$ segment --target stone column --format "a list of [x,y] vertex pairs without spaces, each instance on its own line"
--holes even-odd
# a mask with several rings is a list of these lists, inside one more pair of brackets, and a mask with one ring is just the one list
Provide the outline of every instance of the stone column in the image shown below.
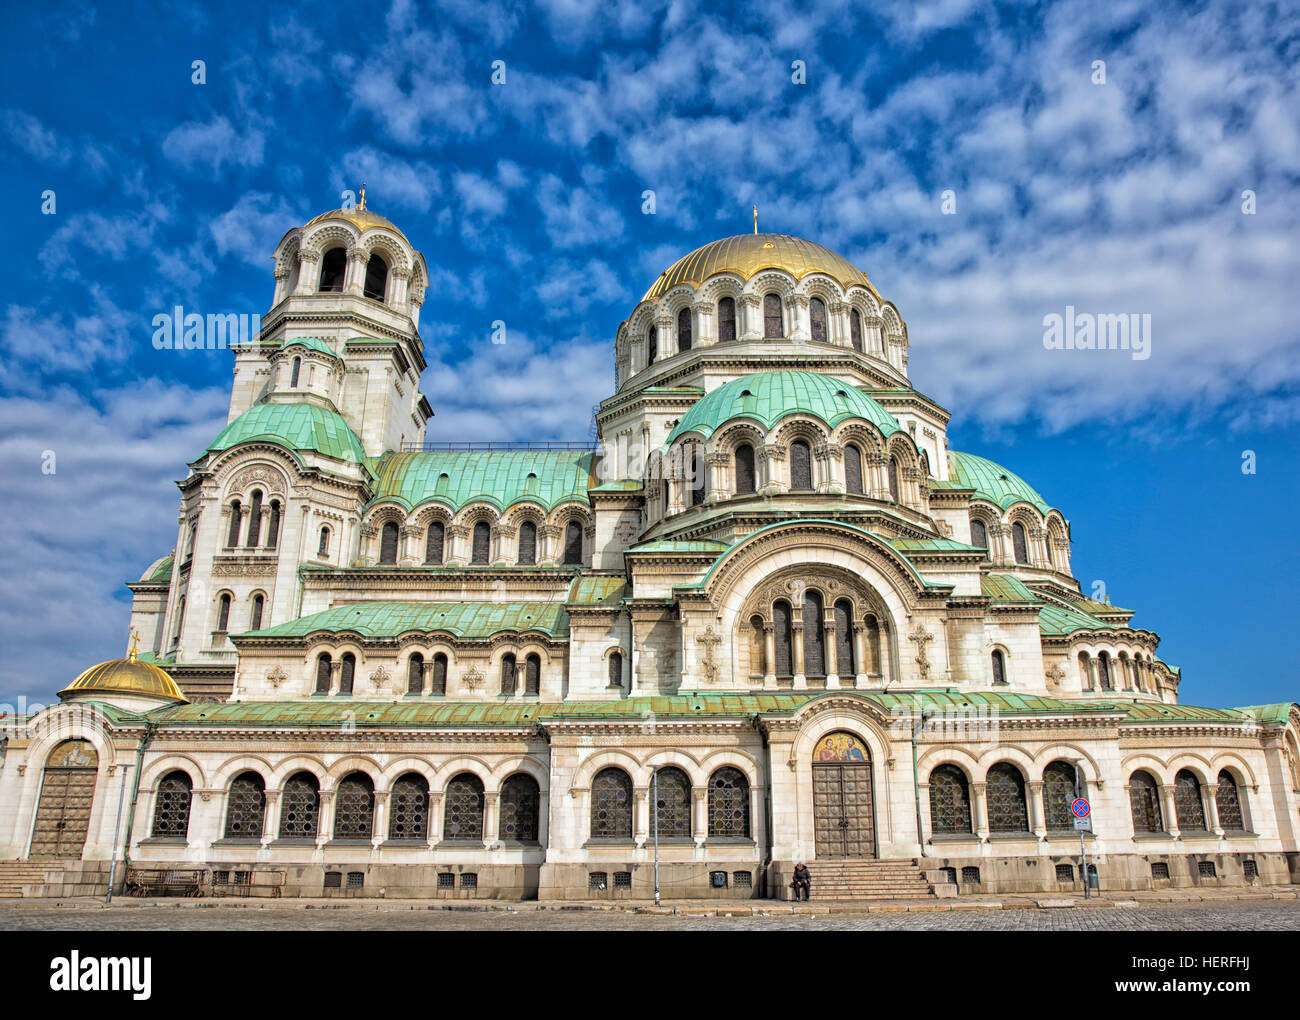
[[714,503],[730,497],[733,493],[732,481],[729,476],[730,455],[723,452],[713,452],[705,455],[705,460],[708,470],[708,477],[706,487],[705,503]]
[[1028,784],[1030,824],[1031,830],[1040,841],[1046,838],[1044,791],[1044,782],[1040,780],[1036,781],[1031,780]]
[[499,830],[499,805],[500,797],[499,792],[485,793],[484,804],[483,837],[485,847],[490,848],[497,842]]
[[428,819],[428,828],[430,844],[435,845],[441,841],[444,828],[444,817],[443,813],[444,803],[443,790],[435,791],[431,790],[429,794]]
[[692,815],[693,819],[692,828],[693,836],[697,847],[702,847],[708,837],[707,787],[693,787],[691,792],[692,796]]
[[1225,832],[1220,823],[1217,807],[1217,786],[1206,784],[1203,789],[1206,808],[1207,828],[1222,838]]
[[1176,839],[1181,835],[1178,825],[1177,814],[1175,804],[1175,788],[1172,784],[1160,786],[1162,809],[1166,832]]
[[658,332],[658,362],[678,353],[678,339],[676,335],[675,320],[670,316],[665,315],[655,320]]
[[558,525],[548,525],[538,527],[538,565],[543,566],[555,566],[559,552],[558,545],[562,531]]
[[794,607],[798,613],[792,623],[792,635],[793,687],[797,689],[806,688],[806,677],[805,673],[803,631],[805,623],[802,619],[802,612],[801,607]]
[[760,494],[776,494],[786,491],[788,486],[783,465],[785,460],[785,448],[778,444],[764,444],[762,448],[762,456],[765,467],[765,476],[764,483],[760,488]]
[[809,305],[809,298],[802,294],[794,294],[789,297],[786,303],[788,309],[787,336],[790,340],[798,342],[810,341]]
[[391,306],[401,310],[407,303],[409,282],[411,275],[410,270],[400,267],[395,267],[389,270],[389,289],[388,302]]
[[282,790],[277,789],[266,789],[261,843],[265,846],[278,837],[281,818]]
[[761,310],[762,297],[753,293],[746,293],[741,295],[737,302],[737,308],[740,321],[738,325],[740,332],[738,337],[739,341],[756,341],[761,339],[763,334]]
[[863,623],[853,623],[853,638],[856,656],[857,668],[855,679],[855,687],[860,688],[866,687],[868,682],[867,663],[866,628]]
[[335,798],[335,789],[319,791],[319,810],[316,842],[318,846],[333,838]]
[[763,627],[763,634],[765,658],[764,688],[773,689],[777,686],[774,668],[774,624],[765,620]]
[[374,791],[374,807],[372,837],[372,845],[376,848],[386,840],[388,832],[388,807],[390,795],[390,791]]
[[635,843],[639,847],[645,844],[650,835],[650,792],[648,787],[634,787],[633,834]]
[[843,674],[838,661],[838,645],[834,617],[833,607],[826,607],[822,621],[824,653],[826,661],[827,674],[826,683],[827,687],[842,685]]
[[828,305],[828,337],[833,344],[846,347],[851,346],[849,329],[847,317],[851,306],[847,301],[835,300]]
[[294,295],[305,295],[314,293],[319,281],[319,269],[320,256],[313,252],[299,252],[299,277],[294,291]]
[[362,296],[368,258],[368,254],[363,250],[356,248],[347,250],[347,258],[343,293],[347,295],[354,296]]
[[714,314],[715,306],[710,302],[698,301],[691,306],[695,328],[695,345],[702,346],[714,345],[717,341],[716,319]]
[[989,835],[989,826],[987,806],[986,784],[982,782],[971,784],[973,822],[976,835],[980,838],[981,842],[987,842]]

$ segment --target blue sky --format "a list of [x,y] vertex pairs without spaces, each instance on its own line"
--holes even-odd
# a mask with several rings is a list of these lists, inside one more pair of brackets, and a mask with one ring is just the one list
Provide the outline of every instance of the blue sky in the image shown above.
[[[748,230],[754,202],[764,229],[807,236],[847,255],[900,309],[909,327],[913,383],[953,411],[951,446],[987,455],[1024,475],[1072,520],[1075,572],[1162,635],[1161,656],[1183,667],[1185,702],[1228,705],[1300,698],[1294,627],[1300,338],[1294,299],[1300,275],[1300,16],[1292,6],[1215,3],[810,3],[550,0],[530,6],[461,0],[429,7],[400,2],[363,7],[42,4],[0,46],[0,167],[9,197],[0,317],[0,504],[10,593],[0,602],[1,698],[46,698],[87,665],[123,653],[129,598],[123,584],[174,544],[178,478],[224,423],[231,369],[229,352],[155,352],[150,319],[178,303],[193,311],[263,313],[271,297],[270,254],[277,238],[366,180],[370,207],[396,221],[427,256],[432,280],[421,323],[430,363],[422,385],[436,411],[430,439],[583,438],[593,405],[613,389],[613,335],[645,288],[675,258],[711,239]],[[1043,349],[1043,317],[1065,310],[1152,315],[1152,356]],[[495,319],[510,327],[506,346],[488,342]],[[191,84],[193,60],[206,62],[206,85]],[[1241,473],[1244,450],[1256,452],[1256,474]],[[644,190],[656,192],[655,215],[642,214]],[[43,451],[56,454],[56,474],[41,473]],[[505,85],[489,80],[496,60],[505,61]],[[792,82],[792,62],[805,62],[806,84]],[[55,192],[55,214],[41,214],[45,191]]]

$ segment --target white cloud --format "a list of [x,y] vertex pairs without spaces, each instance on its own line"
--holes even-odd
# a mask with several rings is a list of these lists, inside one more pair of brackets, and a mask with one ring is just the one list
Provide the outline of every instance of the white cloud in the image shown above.
[[266,270],[277,243],[286,232],[305,221],[282,197],[260,192],[249,192],[241,197],[233,207],[213,219],[208,229],[219,255],[232,254],[251,265]]
[[333,175],[336,192],[349,189],[358,194],[361,183],[367,184],[367,206],[379,210],[394,208],[427,213],[433,201],[443,190],[438,170],[426,162],[398,157],[370,146],[364,146],[345,153],[342,159],[342,170]]
[[265,133],[255,127],[249,127],[239,132],[225,116],[218,116],[207,122],[188,122],[173,129],[163,140],[162,151],[166,159],[185,168],[207,167],[215,177],[225,164],[248,167],[259,166],[264,160]]

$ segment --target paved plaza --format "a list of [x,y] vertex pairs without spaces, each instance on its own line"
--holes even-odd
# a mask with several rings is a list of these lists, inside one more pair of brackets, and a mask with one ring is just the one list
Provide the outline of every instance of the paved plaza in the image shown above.
[[[1300,931],[1300,900],[1259,899],[1116,905],[1043,908],[1025,904],[997,909],[837,909],[833,912],[792,913],[788,905],[756,903],[681,906],[676,914],[555,905],[450,904],[349,902],[266,906],[248,903],[175,901],[135,902],[107,907],[89,902],[0,903],[0,931],[304,930],[607,931],[753,931],[776,930],[837,931],[1155,931]],[[814,904],[812,911],[831,910]]]

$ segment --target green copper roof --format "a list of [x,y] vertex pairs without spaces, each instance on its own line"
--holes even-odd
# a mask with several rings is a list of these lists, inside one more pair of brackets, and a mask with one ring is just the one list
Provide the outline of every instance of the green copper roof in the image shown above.
[[174,555],[169,554],[155,563],[147,576],[141,579],[146,583],[164,583],[170,580],[173,571]]
[[549,510],[565,500],[585,501],[592,476],[594,453],[582,450],[546,451],[480,450],[403,453],[385,453],[371,468],[377,478],[372,503],[394,498],[410,507],[435,498],[456,509],[475,501],[486,501],[502,509],[522,500],[534,500]]
[[713,555],[725,552],[730,547],[725,543],[709,540],[651,540],[628,548],[625,553],[662,553],[669,552]]
[[570,587],[567,603],[576,606],[617,606],[627,593],[627,582],[622,576],[579,576],[574,579]]
[[986,499],[1005,509],[1017,502],[1026,501],[1035,506],[1041,513],[1046,514],[1050,508],[1041,495],[1019,476],[988,459],[971,454],[955,451],[948,451],[949,476],[948,486],[974,489],[976,497]]
[[208,448],[210,452],[225,450],[240,444],[257,440],[273,442],[292,450],[314,451],[338,460],[361,463],[365,457],[361,442],[339,414],[314,404],[303,403],[267,403],[255,405],[227,425]]
[[461,638],[484,638],[503,631],[520,632],[534,630],[559,638],[567,634],[567,616],[563,604],[539,602],[487,603],[464,602],[365,602],[339,606],[265,629],[235,636],[299,638],[317,632],[351,631],[368,638],[392,638],[404,633],[444,631]]
[[985,548],[968,545],[948,538],[925,538],[923,539],[894,539],[888,540],[890,545],[902,552],[913,551],[943,551],[986,552]]
[[871,422],[886,436],[900,430],[899,423],[881,405],[851,385],[827,375],[801,371],[773,371],[747,375],[731,381],[709,392],[691,407],[668,437],[669,445],[686,432],[695,432],[707,438],[724,423],[739,417],[753,418],[767,428],[789,415],[805,412],[832,427],[849,418],[861,418]]
[[335,728],[346,722],[360,729],[389,727],[456,728],[530,727],[536,725],[544,707],[535,703],[500,704],[491,702],[463,703],[427,700],[392,702],[369,702],[359,699],[334,697],[307,702],[251,702],[186,705],[196,711],[179,713],[153,712],[149,719],[163,726],[220,726],[224,725],[280,727]]
[[1067,635],[1079,630],[1096,629],[1115,629],[1115,625],[1076,611],[1046,604],[1040,611],[1039,616],[1040,629],[1042,633],[1050,635]]
[[1042,600],[1020,580],[1011,575],[999,573],[990,573],[981,577],[981,592],[995,603],[1024,603],[1039,604]]
[[1087,614],[1106,613],[1131,613],[1132,611],[1106,603],[1101,603],[1086,597],[1074,597],[1066,599],[1080,611]]
[[304,347],[309,350],[316,351],[337,359],[338,355],[332,350],[326,342],[319,338],[313,337],[301,337],[285,341],[281,346],[281,350],[285,350],[291,347],[298,346]]

